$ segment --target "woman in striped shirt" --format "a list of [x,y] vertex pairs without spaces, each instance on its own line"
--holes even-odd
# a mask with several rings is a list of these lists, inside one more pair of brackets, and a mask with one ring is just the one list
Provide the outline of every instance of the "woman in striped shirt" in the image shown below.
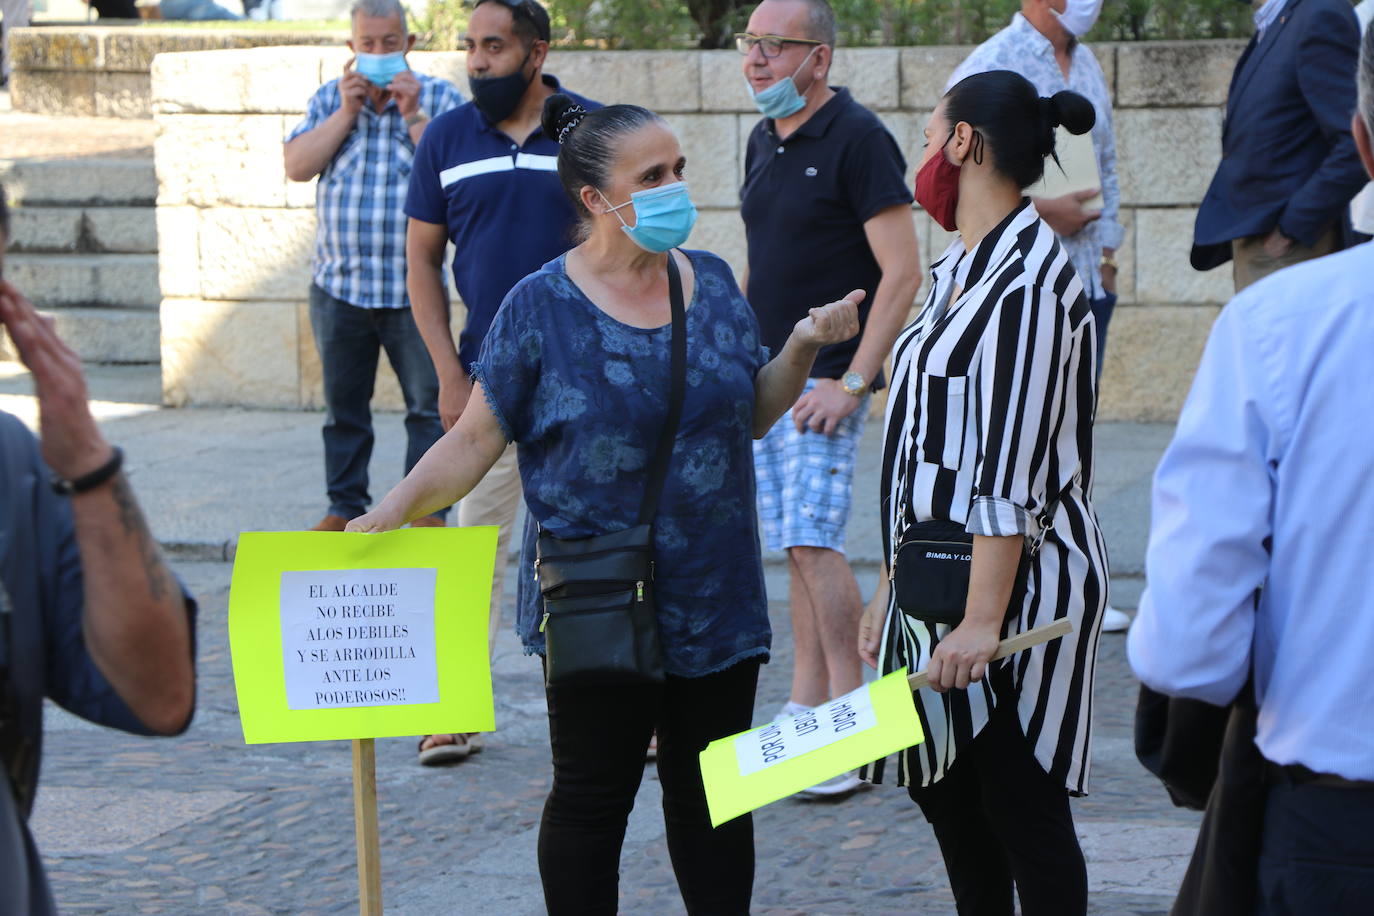
[[[1095,116],[1088,100],[1067,91],[1042,99],[1028,81],[1011,71],[991,71],[966,78],[950,90],[930,117],[916,200],[957,239],[933,266],[931,290],[918,319],[897,338],[886,426],[882,499],[888,566],[912,524],[939,519],[957,524],[973,537],[970,583],[962,621],[954,626],[918,620],[891,595],[870,604],[860,636],[861,654],[883,672],[929,668],[932,686],[914,697],[927,739],[898,757],[898,777],[931,823],[943,852],[960,914],[1012,914],[1014,885],[1026,916],[1086,912],[1087,874],[1068,806],[1068,796],[1083,794],[1088,770],[1092,688],[1101,618],[1106,602],[1105,547],[1090,501],[1095,400],[1095,334],[1090,303],[1065,251],[1022,192],[1040,179],[1060,124],[1076,135],[1090,130]],[[1000,638],[1064,617],[1074,622],[1071,635],[990,665]],[[882,761],[868,775],[881,779]]]

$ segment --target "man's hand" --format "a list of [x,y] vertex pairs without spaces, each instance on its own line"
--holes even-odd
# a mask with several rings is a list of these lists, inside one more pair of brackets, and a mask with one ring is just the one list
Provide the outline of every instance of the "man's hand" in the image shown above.
[[370,82],[359,73],[353,70],[355,58],[351,58],[346,63],[344,69],[344,76],[340,79],[339,88],[341,99],[341,107],[349,116],[356,117],[366,102],[370,92]]
[[472,392],[472,383],[466,378],[460,376],[448,381],[440,380],[438,403],[441,423],[445,433],[455,425],[465,409]]
[[860,405],[861,399],[845,391],[837,379],[816,379],[813,387],[798,399],[792,410],[795,427],[800,434],[810,431],[822,433],[827,436],[833,436],[842,420],[854,412]]
[[[1117,287],[1118,271],[1117,267],[1104,264],[1100,268],[1102,288],[1108,294],[1115,295],[1117,292]],[[1104,249],[1103,252],[1104,257],[1114,257],[1114,251]]]
[[988,663],[996,653],[1000,642],[1000,626],[979,624],[966,618],[938,643],[927,667],[930,687],[941,694],[951,688],[963,689],[983,678]]
[[[860,331],[857,308],[867,294],[862,290],[853,290],[845,298],[812,310],[794,326],[792,337],[800,343],[814,350],[850,339]],[[822,379],[817,381],[812,390],[802,395],[793,407],[793,415],[797,430],[803,433],[810,429],[832,435],[841,420],[857,409],[860,399],[845,393],[836,380]]]
[[421,84],[412,71],[406,70],[394,77],[386,89],[396,101],[399,111],[403,118],[408,118],[414,115],[419,109],[419,102],[421,90]]
[[1267,256],[1273,259],[1282,258],[1292,250],[1294,241],[1283,234],[1281,230],[1277,227],[1264,237],[1262,245],[1263,250]]
[[56,334],[51,319],[40,315],[29,301],[13,286],[0,279],[0,320],[8,329],[21,360],[32,374],[40,414],[40,436],[43,458],[54,473],[69,480],[83,476],[100,467],[110,459],[112,452],[91,415],[80,358]]
[[1034,198],[1034,206],[1039,214],[1058,236],[1067,237],[1077,234],[1088,224],[1101,216],[1101,209],[1085,210],[1082,202],[1092,199],[1100,193],[1100,189],[1093,188],[1082,191],[1073,192],[1054,198]]

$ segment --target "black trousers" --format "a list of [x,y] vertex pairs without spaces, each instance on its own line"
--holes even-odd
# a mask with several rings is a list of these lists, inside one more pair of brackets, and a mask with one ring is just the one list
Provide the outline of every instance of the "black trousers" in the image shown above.
[[908,791],[931,823],[942,852],[960,916],[1013,916],[1013,885],[1020,899],[1022,916],[1073,916],[1087,912],[1087,881],[1085,860],[1074,829],[1065,785],[1051,778],[1037,761],[1017,719],[1014,696],[1001,700],[987,725],[960,755],[943,779],[927,787],[911,786]]
[[545,806],[539,839],[539,864],[547,908],[551,916],[617,913],[620,854],[627,822],[643,774],[646,748],[656,730],[668,850],[688,914],[748,914],[754,877],[753,825],[749,815],[711,828],[697,754],[712,740],[750,728],[760,662],[753,659],[700,679],[669,676],[662,687],[546,687],[554,770],[554,784]]
[[1374,912],[1374,789],[1344,788],[1294,782],[1281,776],[1268,790],[1259,860],[1257,913],[1261,916],[1366,916]]

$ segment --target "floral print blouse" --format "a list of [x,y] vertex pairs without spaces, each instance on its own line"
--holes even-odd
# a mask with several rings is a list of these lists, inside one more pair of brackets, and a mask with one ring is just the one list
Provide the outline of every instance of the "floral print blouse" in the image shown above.
[[[651,461],[668,407],[671,325],[646,330],[621,323],[593,304],[568,276],[562,256],[516,284],[495,317],[474,372],[507,439],[516,443],[522,486],[528,511],[517,603],[517,628],[528,653],[542,653],[541,598],[533,567],[538,525],[556,537],[577,538],[625,529],[635,525]],[[753,313],[723,260],[703,251],[686,251],[696,278],[686,315],[688,354],[683,411],[655,524],[655,592],[665,669],[671,674],[690,677],[712,674],[750,657],[767,657],[771,640],[757,528],[751,443],[755,376],[768,359]]]

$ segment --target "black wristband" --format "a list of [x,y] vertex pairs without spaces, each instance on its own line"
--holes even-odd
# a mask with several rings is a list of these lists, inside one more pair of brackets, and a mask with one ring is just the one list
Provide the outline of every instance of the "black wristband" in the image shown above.
[[52,475],[50,482],[55,493],[62,496],[69,496],[84,493],[105,483],[117,474],[122,468],[124,453],[119,447],[114,446],[109,460],[98,468],[74,480],[68,480],[55,474]]

